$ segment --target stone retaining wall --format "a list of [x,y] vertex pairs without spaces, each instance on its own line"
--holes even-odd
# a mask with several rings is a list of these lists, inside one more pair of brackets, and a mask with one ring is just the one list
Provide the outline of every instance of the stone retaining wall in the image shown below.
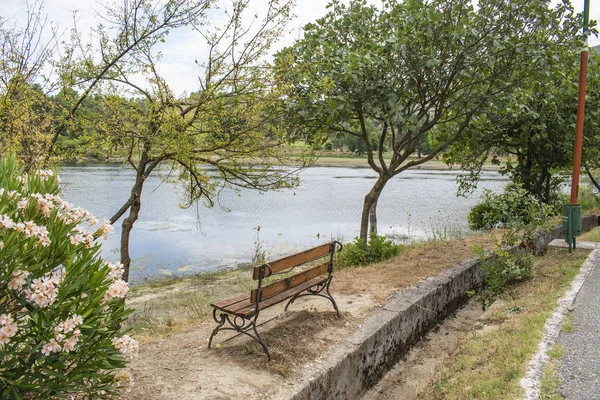
[[[349,338],[343,346],[324,363],[318,374],[307,379],[306,384],[289,397],[294,400],[357,399],[378,382],[427,332],[461,307],[468,299],[467,292],[479,288],[483,283],[483,275],[477,260],[466,260],[434,277],[429,278],[420,283],[418,287],[411,287],[395,293],[387,304],[373,312],[367,321]],[[562,227],[557,227],[551,231],[540,235],[536,240],[536,247],[546,248],[549,242],[562,236]],[[598,225],[598,218],[594,216],[584,217],[582,227],[585,232]]]

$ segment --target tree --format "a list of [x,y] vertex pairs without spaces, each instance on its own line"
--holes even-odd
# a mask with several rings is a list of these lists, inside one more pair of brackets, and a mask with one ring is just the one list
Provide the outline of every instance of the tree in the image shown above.
[[[556,13],[548,9],[545,1],[517,1],[487,0],[479,2],[477,11],[468,0],[414,0],[385,2],[380,9],[358,0],[347,6],[334,0],[327,15],[304,29],[304,38],[278,54],[277,61],[280,76],[287,89],[288,119],[295,129],[309,137],[329,134],[354,136],[362,139],[370,166],[379,176],[364,200],[361,220],[360,237],[365,245],[369,231],[377,232],[376,206],[380,195],[387,182],[404,170],[429,161],[461,138],[481,111],[500,94],[512,88],[518,72],[535,59],[538,47],[544,45],[543,35],[555,27]],[[430,153],[421,158],[409,160],[410,156],[418,149],[425,135],[429,135]],[[367,129],[370,120],[377,124],[378,151],[370,144]],[[391,150],[391,161],[384,160],[383,153],[386,142]]]
[[[213,0],[172,0],[164,1],[136,0],[123,2],[130,19],[109,26],[116,29],[109,31],[101,27],[96,33],[111,44],[110,49],[101,46],[100,53],[93,52],[96,48],[89,43],[85,43],[76,26],[71,32],[70,39],[59,46],[55,29],[50,35],[50,39],[44,40],[46,29],[46,19],[42,12],[44,0],[36,0],[27,7],[27,18],[23,28],[6,28],[7,19],[0,19],[0,40],[2,44],[0,52],[0,128],[3,134],[1,154],[17,151],[24,159],[30,169],[37,164],[48,164],[52,158],[57,159],[61,156],[55,153],[57,140],[71,127],[78,112],[90,95],[108,75],[130,63],[141,47],[164,40],[170,30],[197,24]],[[68,91],[76,88],[76,95],[68,102],[52,103],[40,96],[56,91]],[[42,73],[50,67],[56,73],[49,75]],[[37,94],[27,88],[38,85]]]
[[[499,165],[498,157],[504,156],[508,161],[501,167],[500,172],[509,175],[513,181],[544,203],[549,204],[557,201],[560,194],[561,177],[556,172],[571,169],[576,116],[579,68],[579,49],[584,46],[581,30],[571,6],[567,2],[557,7],[555,14],[556,28],[551,31],[551,40],[547,46],[541,47],[533,62],[535,68],[527,71],[513,90],[504,93],[486,107],[459,142],[444,155],[446,162],[458,164],[472,173],[463,182],[463,188],[468,191],[476,184],[482,165],[490,159]],[[590,112],[586,117],[586,138],[590,151],[592,142],[597,143],[598,121],[594,114],[594,97],[587,107]],[[597,80],[598,68],[592,65],[589,72],[592,91]]]
[[597,52],[598,46],[595,50],[590,51],[590,56],[588,70],[588,86],[587,91],[584,130],[584,142],[582,158],[582,162],[584,170],[596,190],[596,194],[600,195],[600,179],[592,171],[600,169],[600,53]]
[[[200,90],[182,98],[176,98],[157,69],[158,57],[156,47],[162,40],[160,36],[146,40],[129,53],[128,59],[102,78],[103,107],[106,113],[101,120],[91,121],[102,134],[97,137],[119,150],[135,172],[135,179],[129,197],[110,220],[113,224],[123,216],[121,239],[121,261],[125,267],[124,279],[128,278],[130,262],[129,247],[130,234],[142,207],[141,198],[146,178],[164,164],[168,169],[167,178],[174,173],[185,188],[185,207],[202,198],[209,207],[213,205],[219,190],[227,186],[236,189],[249,188],[261,191],[290,187],[298,183],[297,171],[308,163],[309,159],[299,159],[296,167],[288,167],[294,160],[282,153],[281,145],[293,139],[281,125],[281,94],[274,83],[272,69],[262,61],[270,47],[280,36],[286,23],[291,18],[292,1],[270,1],[263,19],[250,21],[245,16],[250,10],[250,0],[231,2],[231,9],[225,9],[228,20],[224,26],[208,28],[208,16],[194,22],[193,26],[208,46],[207,59],[198,63],[201,73],[198,79]],[[103,54],[119,53],[123,43],[130,43],[137,37],[136,26],[143,26],[136,20],[151,21],[148,9],[120,7],[109,12],[121,33],[113,43],[103,31],[99,32]],[[145,84],[139,84],[139,76],[145,77]]]
[[0,16],[0,40],[2,44],[0,50],[0,156],[5,156],[17,151],[21,159],[27,167],[31,167],[39,158],[47,141],[47,132],[52,126],[52,105],[45,94],[53,88],[52,82],[43,75],[43,69],[47,67],[54,51],[57,47],[55,31],[50,34],[48,39],[43,39],[47,21],[42,14],[42,4],[39,0],[27,5],[27,13],[26,28],[8,27],[9,20]]

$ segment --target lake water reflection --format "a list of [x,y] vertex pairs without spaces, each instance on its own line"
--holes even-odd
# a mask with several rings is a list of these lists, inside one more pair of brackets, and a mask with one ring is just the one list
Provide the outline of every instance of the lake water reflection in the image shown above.
[[[174,275],[219,269],[225,267],[249,263],[253,254],[257,233],[255,227],[260,226],[260,239],[264,249],[273,257],[312,246],[334,238],[346,242],[358,235],[361,207],[364,196],[374,182],[375,174],[369,169],[314,167],[301,173],[302,185],[295,189],[261,194],[253,191],[245,190],[239,195],[229,190],[222,191],[217,205],[210,209],[201,206],[181,210],[177,185],[167,182],[163,183],[156,173],[148,178],[142,198],[142,210],[133,230],[130,244],[133,262],[130,280],[137,281],[162,275]],[[477,202],[483,188],[500,191],[508,182],[498,174],[491,172],[484,173],[479,189],[469,198],[457,197],[456,171],[409,170],[404,172],[388,183],[379,200],[378,215],[380,233],[413,239],[426,238],[442,232],[468,232],[466,217],[469,209]],[[127,199],[133,180],[133,172],[114,164],[62,166],[63,198],[94,213],[99,219],[111,217]],[[117,260],[120,229],[120,220],[115,226],[115,231],[104,245],[103,256],[108,260]]]

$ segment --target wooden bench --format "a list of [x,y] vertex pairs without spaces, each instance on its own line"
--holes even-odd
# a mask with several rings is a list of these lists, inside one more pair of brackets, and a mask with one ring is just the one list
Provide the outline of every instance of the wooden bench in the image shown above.
[[[257,281],[257,289],[252,289],[250,293],[211,304],[213,308],[213,318],[218,325],[211,334],[208,347],[210,348],[214,337],[220,330],[233,330],[246,335],[258,341],[266,353],[269,360],[271,359],[266,343],[262,339],[257,330],[257,321],[260,311],[287,300],[285,310],[299,297],[311,295],[323,297],[330,300],[339,319],[339,311],[337,305],[330,292],[329,288],[332,277],[334,253],[342,249],[342,243],[335,241],[265,264],[253,267],[252,278]],[[310,268],[263,286],[264,279],[281,274],[291,273],[294,269],[315,260],[324,260],[322,264]]]

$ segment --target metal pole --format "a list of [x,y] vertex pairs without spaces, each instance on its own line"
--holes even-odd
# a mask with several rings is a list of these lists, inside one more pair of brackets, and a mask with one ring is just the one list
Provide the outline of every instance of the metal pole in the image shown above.
[[574,152],[574,159],[572,177],[572,181],[570,201],[571,204],[577,204],[579,182],[581,166],[581,160],[583,137],[585,107],[586,87],[588,56],[588,50],[587,48],[581,53],[580,66],[579,89],[577,116]]
[[574,152],[574,160],[572,176],[572,180],[570,202],[572,204],[577,204],[581,162],[585,108],[586,85],[587,77],[588,55],[587,38],[589,35],[588,29],[589,19],[589,0],[585,0],[584,7],[584,24],[583,31],[586,36],[586,46],[581,53],[580,62],[579,90],[576,129]]

